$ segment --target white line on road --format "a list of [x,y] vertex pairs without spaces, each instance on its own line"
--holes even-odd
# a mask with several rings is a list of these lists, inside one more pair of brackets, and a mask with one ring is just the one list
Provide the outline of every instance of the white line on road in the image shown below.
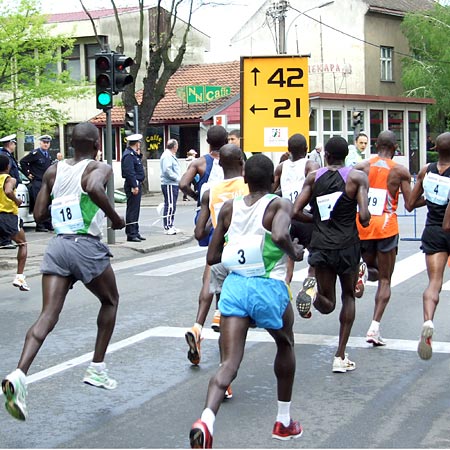
[[200,252],[206,252],[206,249],[198,246],[188,247],[183,249],[179,249],[171,251],[166,251],[162,254],[152,255],[146,257],[138,258],[134,258],[131,260],[120,262],[112,265],[114,271],[118,271],[127,269],[156,262],[163,261],[169,259],[187,255]]
[[[151,337],[184,338],[186,328],[176,327],[155,327],[110,345],[107,352],[109,354],[140,342]],[[74,367],[91,361],[94,352],[90,352],[34,374],[27,377],[27,384],[33,383],[52,376]],[[296,333],[295,336],[295,344],[329,346],[336,347],[338,342],[338,336],[301,334]],[[417,351],[417,341],[393,339],[385,339],[387,346],[379,349],[380,350]],[[273,340],[267,332],[263,331],[253,331],[249,330],[247,338],[247,342],[273,342]],[[366,348],[373,346],[367,343],[363,337],[350,337],[347,347],[358,348]],[[450,354],[450,342],[433,342],[433,352]],[[220,334],[208,329],[204,329],[201,336],[205,339],[217,340]]]
[[155,269],[144,272],[138,273],[135,275],[142,276],[152,276],[165,277],[188,271],[200,267],[204,267],[206,263],[206,258],[204,255],[203,257],[189,260],[189,261],[172,264],[166,267]]

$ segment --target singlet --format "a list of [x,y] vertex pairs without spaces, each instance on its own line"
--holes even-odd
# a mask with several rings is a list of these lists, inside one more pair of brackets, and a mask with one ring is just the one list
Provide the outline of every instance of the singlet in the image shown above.
[[[263,227],[263,218],[268,205],[275,199],[280,198],[273,194],[267,194],[250,206],[245,205],[244,197],[238,197],[233,200],[233,208],[231,222],[225,237],[226,245],[221,259],[224,264],[224,256],[226,252],[232,251],[233,248],[237,248],[237,267],[240,263],[243,267],[247,264],[257,266],[262,263],[262,271],[255,275],[260,277],[278,279],[284,281],[286,274],[286,268],[287,258],[286,254],[273,243],[270,232]],[[238,273],[237,270],[231,270]]]
[[205,189],[204,187],[202,191],[202,186],[209,181],[219,181],[224,179],[223,169],[219,164],[219,160],[213,157],[209,154],[204,155],[206,162],[206,169],[202,177],[198,180],[197,185],[197,190],[199,193],[199,197],[197,201],[197,207],[201,206],[201,198]]
[[312,196],[310,202],[313,219],[313,229],[310,248],[337,250],[347,248],[359,242],[358,232],[356,226],[356,215],[357,203],[356,196],[352,200],[345,192],[346,181],[349,173],[354,168],[350,167],[343,167],[338,170],[330,170],[325,167],[317,170],[314,184],[312,190]]
[[301,191],[305,180],[305,167],[307,162],[307,158],[302,158],[296,161],[287,160],[282,163],[282,170],[280,180],[280,186],[283,198],[288,198],[293,204]]
[[446,208],[449,200],[450,186],[450,166],[440,175],[437,166],[437,162],[429,164],[423,182],[423,188],[428,210],[425,226],[431,226],[435,225],[442,226]]
[[371,214],[371,219],[368,227],[364,228],[360,225],[359,220],[357,220],[357,226],[360,238],[362,240],[383,239],[397,235],[399,232],[398,220],[396,212],[398,205],[398,199],[399,193],[398,190],[394,198],[388,191],[388,180],[391,170],[398,164],[391,159],[383,158],[376,156],[370,159],[370,166],[368,179],[370,188],[368,193],[369,203],[369,211]]
[[85,159],[74,165],[69,165],[64,159],[57,164],[57,170],[55,180],[51,194],[52,198],[51,212],[52,218],[52,224],[55,229],[55,234],[89,234],[95,236],[102,236],[102,226],[105,215],[103,211],[94,203],[87,193],[82,190],[81,183],[82,176],[88,164],[94,160],[90,159]]
[[[8,174],[0,174],[0,187],[1,185],[0,194],[0,212],[7,213],[11,213],[17,215],[19,210],[17,204],[5,195],[4,187],[6,180],[11,176]],[[14,189],[14,194],[16,191]]]
[[241,176],[213,183],[210,188],[209,203],[210,214],[213,227],[216,229],[219,212],[225,201],[241,196],[249,194],[248,186],[245,182],[243,177]]

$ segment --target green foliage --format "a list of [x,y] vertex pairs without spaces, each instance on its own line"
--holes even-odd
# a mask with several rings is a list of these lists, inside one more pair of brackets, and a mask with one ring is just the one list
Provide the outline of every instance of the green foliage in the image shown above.
[[432,151],[427,151],[427,163],[436,162],[438,161],[438,152]]
[[7,128],[9,132],[20,130],[41,130],[59,122],[64,121],[65,115],[63,107],[55,108],[55,103],[63,106],[67,98],[85,95],[85,88],[76,86],[67,72],[57,73],[56,68],[64,56],[60,48],[66,49],[66,53],[71,53],[73,46],[73,40],[65,36],[57,35],[51,27],[45,25],[46,19],[40,12],[37,0],[21,0],[17,3],[6,0],[0,0],[0,57],[2,62],[0,66],[0,119],[3,127]]
[[450,7],[436,4],[433,10],[410,13],[406,16],[402,24],[402,30],[409,42],[410,50],[414,58],[407,57],[403,59],[403,68],[402,81],[408,95],[419,97],[428,97],[436,99],[436,104],[429,107],[427,113],[429,123],[433,129],[440,132],[444,130],[450,111]]

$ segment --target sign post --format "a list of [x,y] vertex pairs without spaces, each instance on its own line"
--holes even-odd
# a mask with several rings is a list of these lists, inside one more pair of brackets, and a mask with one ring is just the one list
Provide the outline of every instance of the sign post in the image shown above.
[[297,56],[277,55],[279,56],[241,57],[241,141],[243,150],[247,152],[287,152],[287,142],[290,136],[299,132],[309,139],[309,103],[308,80],[308,56]]

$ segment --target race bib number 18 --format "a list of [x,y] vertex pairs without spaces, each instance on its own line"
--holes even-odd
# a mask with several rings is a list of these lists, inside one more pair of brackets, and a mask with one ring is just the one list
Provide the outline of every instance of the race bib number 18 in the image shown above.
[[83,228],[84,226],[78,195],[69,195],[67,196],[61,197],[52,201],[51,210],[52,224],[55,230],[56,234],[71,234]]

